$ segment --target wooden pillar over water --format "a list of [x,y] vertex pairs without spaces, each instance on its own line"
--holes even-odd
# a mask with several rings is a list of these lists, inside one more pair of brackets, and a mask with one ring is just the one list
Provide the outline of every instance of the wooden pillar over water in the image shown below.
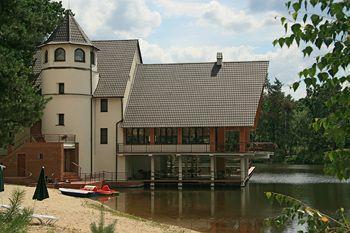
[[212,154],[208,155],[210,156],[210,168],[211,180],[211,184],[210,182],[211,189],[214,189],[215,183],[214,185],[215,175],[215,164],[214,155]]
[[249,159],[244,157],[241,157],[240,160],[240,174],[241,182],[241,186],[244,187],[246,183],[246,180],[248,176],[249,163]]
[[155,181],[155,177],[154,174],[155,176],[154,168],[155,170],[154,161],[154,156],[151,154],[147,155],[150,157],[151,165],[151,178],[150,189],[153,190],[155,186],[154,179]]
[[179,172],[178,177],[178,189],[181,190],[182,190],[182,158],[181,154],[177,154],[176,156],[178,157],[178,174]]

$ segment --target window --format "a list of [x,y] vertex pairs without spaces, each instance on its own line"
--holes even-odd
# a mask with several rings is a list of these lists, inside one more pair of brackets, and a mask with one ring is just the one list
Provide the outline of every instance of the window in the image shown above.
[[44,56],[44,63],[47,63],[48,61],[48,52],[46,49]]
[[100,131],[100,144],[108,144],[108,129],[106,128],[101,128]]
[[101,99],[100,102],[100,111],[103,112],[108,112],[108,99]]
[[149,144],[150,142],[150,132],[148,128],[127,128],[126,131],[126,144],[142,144]]
[[155,144],[177,144],[177,132],[178,132],[177,128],[156,128],[155,131]]
[[182,141],[183,144],[209,144],[210,142],[210,138],[209,134],[210,134],[209,128],[183,128],[182,133],[183,134]]
[[75,62],[85,62],[85,52],[81,49],[79,48],[75,50],[74,54],[74,58]]
[[63,127],[64,123],[64,114],[58,114],[58,125],[62,125]]
[[54,60],[57,61],[65,61],[65,50],[62,48],[57,48],[55,51],[54,56]]
[[90,58],[92,66],[93,65],[95,65],[95,53],[92,51],[90,54]]
[[38,159],[43,160],[43,153],[39,153]]
[[58,88],[59,86],[58,90],[59,94],[64,94],[64,83],[58,83]]

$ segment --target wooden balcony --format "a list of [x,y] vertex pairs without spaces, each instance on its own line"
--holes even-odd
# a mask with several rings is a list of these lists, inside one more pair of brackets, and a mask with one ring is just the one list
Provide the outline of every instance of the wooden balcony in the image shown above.
[[211,146],[210,144],[144,144],[140,145],[122,144],[117,144],[117,149],[116,147],[117,154],[201,154],[224,153],[238,153],[236,154],[251,152],[249,153],[269,151],[274,151],[274,144],[270,143],[253,142],[253,143],[244,144],[244,152],[240,151],[240,148],[242,148],[243,143],[238,143],[234,145],[230,144],[222,145],[215,145]]
[[117,144],[117,153],[124,154],[143,154],[164,153],[209,153],[210,151],[210,145],[208,144],[155,144],[149,145],[151,144],[141,145],[140,145]]

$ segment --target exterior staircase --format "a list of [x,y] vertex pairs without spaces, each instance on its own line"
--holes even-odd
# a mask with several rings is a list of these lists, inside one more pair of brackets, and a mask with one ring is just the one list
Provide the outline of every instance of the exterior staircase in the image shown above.
[[66,181],[73,182],[80,181],[82,180],[77,173],[73,172],[64,172],[63,175],[63,180]]

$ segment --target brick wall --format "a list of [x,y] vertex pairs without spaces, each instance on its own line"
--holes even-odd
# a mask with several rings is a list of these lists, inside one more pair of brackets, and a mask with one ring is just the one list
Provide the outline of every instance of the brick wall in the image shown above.
[[62,180],[63,176],[64,162],[64,152],[63,143],[26,143],[19,149],[9,157],[1,159],[1,161],[6,167],[4,175],[8,177],[15,177],[19,176],[18,163],[17,159],[20,154],[24,155],[25,159],[24,166],[26,171],[25,175],[27,176],[30,172],[32,173],[34,178],[39,176],[40,171],[42,166],[46,167],[45,168],[45,172],[46,176]]

